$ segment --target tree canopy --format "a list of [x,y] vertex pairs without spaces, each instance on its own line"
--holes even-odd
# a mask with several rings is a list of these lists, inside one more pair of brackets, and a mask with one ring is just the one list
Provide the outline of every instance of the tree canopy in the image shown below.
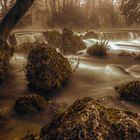
[[134,23],[140,24],[140,0],[122,0],[121,5],[121,10],[123,15],[124,15],[126,22],[128,25],[132,25]]

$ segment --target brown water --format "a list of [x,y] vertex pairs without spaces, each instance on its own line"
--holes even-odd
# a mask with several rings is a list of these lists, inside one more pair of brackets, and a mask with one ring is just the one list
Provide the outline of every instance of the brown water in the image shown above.
[[[1,94],[0,103],[0,108],[10,108],[12,113],[9,118],[4,121],[0,121],[0,140],[18,140],[28,132],[31,132],[35,134],[39,133],[41,127],[48,123],[53,117],[54,113],[53,108],[65,108],[72,104],[76,99],[87,96],[92,98],[97,99],[103,104],[108,107],[113,107],[122,109],[129,110],[136,112],[140,112],[140,105],[129,102],[123,101],[119,99],[114,87],[124,81],[140,78],[140,65],[139,61],[135,61],[133,58],[125,57],[121,57],[116,55],[112,55],[107,58],[98,58],[89,56],[85,54],[80,57],[80,61],[79,68],[73,75],[68,83],[65,87],[58,91],[52,96],[48,99],[54,102],[54,106],[47,106],[45,111],[33,116],[18,116],[13,110],[13,106],[17,98],[27,94],[36,93],[31,91],[27,87],[27,82],[24,74],[23,67],[26,61],[26,57],[22,54],[15,54],[11,61],[8,75],[0,90],[0,96]],[[74,63],[79,56],[73,56]],[[69,58],[72,56],[68,56]]]
[[[21,116],[16,114],[13,109],[14,104],[17,98],[21,97],[22,95],[26,95],[34,93],[39,94],[40,93],[31,91],[27,87],[27,82],[23,70],[23,66],[26,62],[26,56],[22,54],[15,54],[11,61],[10,66],[6,80],[0,88],[0,109],[10,110],[10,114],[9,114],[7,119],[3,120],[0,120],[0,140],[19,140],[25,135],[30,132],[34,134],[39,134],[40,128],[47,124],[51,121],[57,109],[64,109],[71,105],[76,99],[83,97],[91,97],[99,101],[107,107],[112,107],[136,112],[140,112],[140,104],[136,104],[119,99],[118,95],[114,89],[114,87],[122,82],[140,78],[140,61],[136,61],[131,57],[122,57],[117,55],[118,52],[123,51],[139,53],[140,51],[140,38],[139,32],[130,32],[126,33],[120,32],[114,33],[102,32],[97,33],[102,37],[107,40],[111,39],[109,43],[111,51],[110,57],[104,58],[98,58],[87,55],[85,49],[83,55],[77,56],[66,56],[73,59],[71,60],[76,63],[78,57],[80,57],[80,62],[78,70],[76,71],[66,85],[61,90],[54,91],[55,95],[51,93],[52,96],[48,97],[46,94],[47,99],[53,102],[53,105],[46,106],[46,110],[35,115],[31,116]],[[33,42],[37,40],[45,42],[45,39],[42,33],[31,32],[29,33],[16,33],[15,36],[16,40],[16,44],[21,44],[25,42]],[[88,47],[96,43],[97,40],[93,39],[83,40]]]

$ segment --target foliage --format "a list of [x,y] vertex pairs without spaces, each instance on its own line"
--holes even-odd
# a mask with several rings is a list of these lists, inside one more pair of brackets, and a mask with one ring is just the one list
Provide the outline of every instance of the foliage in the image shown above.
[[136,80],[138,81],[133,81],[126,83],[125,83],[121,85],[116,87],[116,90],[119,94],[121,98],[132,101],[139,102],[140,102],[140,80]]
[[107,56],[108,54],[109,46],[107,41],[105,41],[101,40],[103,41],[98,42],[94,45],[90,47],[87,49],[87,53],[91,54],[89,55],[102,56]]
[[125,17],[126,23],[129,25],[133,25],[131,24],[136,23],[140,24],[140,1],[138,0],[122,0],[121,5],[121,10],[123,14]]
[[19,99],[16,100],[15,107],[15,111],[20,114],[31,114],[36,113],[43,110],[44,109],[46,105],[46,101],[45,98],[42,97],[38,95],[27,95],[29,96],[24,96],[19,98]]
[[26,72],[26,76],[29,83],[29,86],[33,88],[34,89],[38,89],[42,90],[47,91],[51,90],[55,88],[59,88],[61,87],[63,83],[67,82],[72,72],[72,71],[71,67],[67,59],[61,54],[56,51],[55,48],[47,48],[42,46],[38,44],[35,48],[31,50],[28,56],[28,58],[25,71]]

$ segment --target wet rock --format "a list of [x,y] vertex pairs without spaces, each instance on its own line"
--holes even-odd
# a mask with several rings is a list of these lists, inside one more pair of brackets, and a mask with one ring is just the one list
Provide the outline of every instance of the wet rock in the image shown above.
[[83,98],[85,99],[80,99],[75,102],[70,108],[60,115],[55,118],[50,124],[43,127],[41,131],[41,140],[65,140],[63,139],[70,140],[133,140],[139,140],[140,136],[140,115],[136,113],[129,112],[116,109],[108,108],[106,108],[94,101],[93,99],[89,98]]
[[140,80],[136,80],[138,81],[133,81],[125,83],[120,85],[115,88],[118,93],[119,93],[120,97],[126,100],[132,101],[140,103]]
[[131,52],[123,51],[118,54],[120,56],[128,57],[132,57],[136,56],[136,54]]
[[98,42],[94,45],[88,48],[87,51],[88,54],[100,57],[107,56],[108,56],[108,54],[109,46],[107,41],[103,41],[103,40],[99,42]]
[[53,30],[54,31],[49,31],[44,33],[46,39],[48,43],[48,46],[56,48],[60,48],[62,43],[61,34],[59,31]]
[[29,54],[26,67],[26,76],[29,83],[29,86],[33,89],[47,91],[51,90],[55,88],[60,88],[69,78],[72,72],[71,66],[68,60],[62,54],[57,52],[56,49],[52,48],[48,48],[41,46],[37,46],[36,48],[32,49],[30,53]]
[[17,99],[14,107],[15,111],[19,114],[33,114],[41,111],[44,110],[47,104],[45,98],[42,97],[38,95],[27,95],[29,96],[25,96],[18,98],[20,99]]
[[97,39],[99,38],[98,34],[92,31],[87,32],[84,36],[83,39],[88,39],[92,38]]
[[79,36],[75,34],[74,34],[72,30],[67,28],[65,28],[61,31],[63,32],[61,33],[55,30],[46,32],[45,34],[44,32],[47,42],[48,42],[48,46],[51,47],[55,48],[59,48],[62,53],[67,54],[75,54],[80,50],[85,49],[86,47],[83,41],[80,36]]
[[75,33],[71,32],[73,31],[67,28],[64,28],[62,32],[62,44],[60,49],[63,53],[68,54],[75,54],[80,50],[82,50],[86,48],[86,47],[83,41],[80,36],[73,34]]

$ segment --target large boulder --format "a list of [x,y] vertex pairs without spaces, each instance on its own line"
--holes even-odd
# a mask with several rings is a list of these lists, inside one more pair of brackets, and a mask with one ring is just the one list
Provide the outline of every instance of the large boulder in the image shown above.
[[127,111],[117,110],[119,109],[106,108],[94,101],[93,99],[89,98],[83,98],[85,99],[80,99],[75,102],[69,109],[60,115],[55,118],[50,124],[43,127],[41,131],[41,140],[93,140],[139,140],[140,136],[140,114],[134,113]]
[[75,54],[80,50],[82,50],[86,48],[86,47],[83,41],[80,36],[77,35],[73,33],[73,31],[67,28],[64,28],[62,31],[62,33],[59,33],[59,32],[55,30],[46,32],[45,34],[44,32],[47,42],[48,42],[48,46],[55,48],[59,48],[61,51],[62,52],[65,54]]
[[44,34],[46,38],[47,43],[48,41],[48,46],[50,46],[56,48],[60,48],[62,43],[61,37],[61,33],[58,31],[54,30],[52,31],[48,31],[44,33]]
[[127,100],[136,102],[140,103],[140,80],[135,80],[137,81],[133,81],[125,83],[124,83],[120,85],[115,88],[116,90],[119,94],[121,98]]
[[21,97],[16,100],[14,108],[17,113],[20,114],[33,114],[41,111],[44,110],[47,104],[46,99],[38,95],[27,95],[22,97]]
[[68,54],[75,54],[80,50],[86,49],[86,47],[83,41],[80,36],[75,35],[72,31],[73,30],[67,29],[69,28],[64,28],[62,32],[62,44],[60,49],[63,53]]
[[33,49],[29,52],[26,68],[26,76],[29,83],[29,87],[30,87],[33,89],[41,90],[46,91],[52,90],[52,89],[61,87],[69,78],[72,72],[71,66],[67,58],[65,58],[62,54],[57,52],[55,48],[47,48],[43,46],[38,46]]

